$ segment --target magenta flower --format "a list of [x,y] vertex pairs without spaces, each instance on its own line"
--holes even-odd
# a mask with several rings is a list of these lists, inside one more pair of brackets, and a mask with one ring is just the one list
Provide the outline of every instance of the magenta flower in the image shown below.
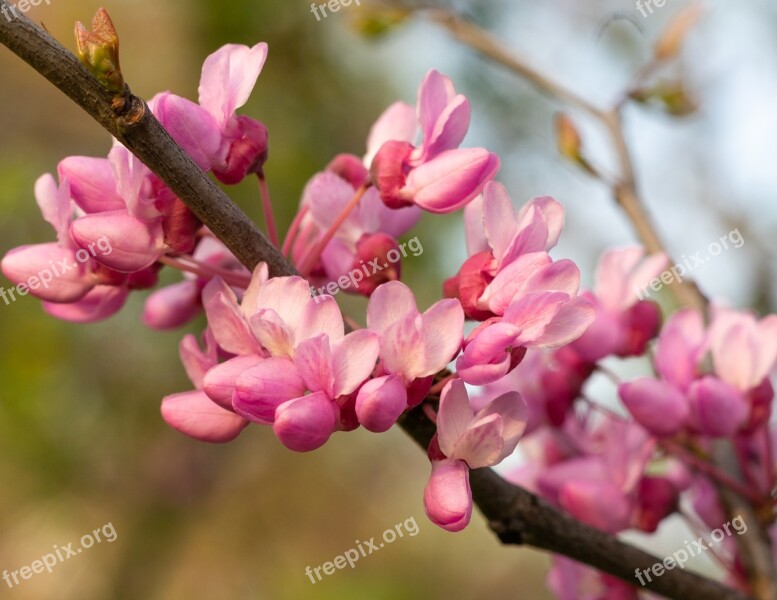
[[472,499],[469,483],[469,469],[494,466],[513,453],[527,422],[527,406],[517,391],[504,394],[476,413],[472,408],[463,382],[457,379],[448,383],[442,392],[437,418],[437,435],[431,446],[429,452],[432,463],[432,473],[424,494],[425,510],[431,521],[444,529],[454,532],[464,529],[471,519]]
[[[415,204],[432,213],[449,213],[462,208],[481,192],[485,183],[496,175],[500,162],[496,155],[482,148],[458,149],[469,128],[471,113],[469,101],[463,96],[456,93],[451,80],[432,69],[420,85],[417,107],[417,116],[422,135],[421,146],[412,146],[412,133],[407,105],[400,103],[391,106],[372,130],[367,158],[375,154],[371,164],[372,179],[386,205],[393,209]],[[381,141],[380,149],[374,150]]]

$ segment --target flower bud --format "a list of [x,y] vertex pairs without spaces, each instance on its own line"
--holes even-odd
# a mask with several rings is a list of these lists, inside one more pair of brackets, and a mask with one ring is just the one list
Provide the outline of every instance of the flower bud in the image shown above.
[[472,511],[472,496],[469,480],[469,470],[465,462],[457,460],[432,461],[432,473],[424,492],[424,502],[426,514],[433,523],[448,531],[455,532],[463,530],[469,523]]
[[88,31],[80,21],[76,23],[75,32],[78,56],[81,61],[104,88],[119,95],[125,90],[125,84],[119,62],[119,42],[118,35],[108,13],[104,8],[99,8],[92,22],[92,32]]

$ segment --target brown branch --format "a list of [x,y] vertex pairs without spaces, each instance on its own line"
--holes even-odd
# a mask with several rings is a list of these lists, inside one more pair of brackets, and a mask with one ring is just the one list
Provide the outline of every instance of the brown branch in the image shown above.
[[[8,22],[0,18],[0,41],[58,87],[132,151],[173,190],[236,255],[250,269],[259,261],[267,262],[275,276],[295,274],[296,270],[261,234],[248,218],[196,165],[173,141],[149,112],[142,100],[128,95],[129,109],[117,115],[112,106],[112,96],[104,92],[77,59],[39,27],[23,16]],[[504,543],[523,543],[565,555],[618,577],[631,584],[635,584],[635,569],[648,569],[661,560],[563,514],[532,494],[507,482],[489,468],[472,472],[471,482],[475,502],[489,521],[490,526]],[[686,571],[674,570],[652,580],[645,588],[677,600],[749,600],[745,596],[718,583]],[[434,433],[434,425],[418,409],[404,416],[400,424],[424,449]],[[7,5],[6,0],[0,0],[0,6]]]

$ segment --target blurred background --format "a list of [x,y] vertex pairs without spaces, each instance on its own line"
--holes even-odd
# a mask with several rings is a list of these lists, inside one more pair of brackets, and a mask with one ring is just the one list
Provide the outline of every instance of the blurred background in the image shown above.
[[[191,388],[178,361],[177,345],[184,332],[161,334],[140,326],[143,294],[135,294],[122,313],[105,323],[84,327],[54,321],[29,296],[0,309],[0,569],[13,571],[109,522],[119,535],[11,590],[0,580],[0,597],[28,599],[168,600],[226,598],[232,600],[506,598],[545,600],[546,556],[530,550],[500,547],[478,514],[467,531],[454,535],[435,528],[424,518],[422,494],[429,470],[424,454],[397,429],[379,436],[359,432],[336,436],[322,450],[301,456],[284,450],[267,429],[252,427],[228,447],[205,446],[168,429],[158,414],[162,396]],[[122,68],[134,92],[146,98],[166,89],[195,100],[202,59],[223,44],[269,42],[270,56],[245,113],[261,120],[270,128],[271,158],[266,170],[283,230],[289,225],[305,182],[338,152],[363,153],[368,128],[384,108],[397,99],[413,102],[419,81],[430,67],[449,74],[474,104],[473,126],[466,145],[484,145],[504,156],[501,178],[519,204],[536,195],[554,195],[568,208],[567,227],[555,257],[574,257],[590,285],[597,257],[605,247],[635,241],[628,224],[613,205],[608,190],[558,157],[551,121],[560,104],[539,95],[529,84],[474,55],[432,24],[414,19],[377,38],[367,19],[370,0],[343,9],[318,22],[305,1],[119,0],[106,4],[122,38]],[[639,106],[626,110],[626,126],[644,198],[674,256],[693,255],[737,227],[746,241],[742,248],[728,250],[692,273],[713,298],[773,312],[777,165],[777,4],[772,0],[709,0],[707,15],[689,38],[680,62],[668,72],[681,80],[700,108],[682,119]],[[650,56],[652,41],[687,0],[671,0],[644,18],[631,0],[493,0],[455,3],[455,7],[487,27],[538,68],[604,107]],[[4,48],[0,50],[0,251],[53,238],[34,205],[33,182],[66,155],[106,155],[110,137],[60,93]],[[406,260],[404,268],[424,307],[440,297],[442,280],[455,273],[465,253],[461,214],[424,219],[415,231],[425,249],[423,256]],[[304,572],[413,516],[421,530],[313,586]],[[53,0],[27,13],[71,49],[73,22],[91,20],[99,1]],[[600,130],[571,110],[596,161],[613,164]],[[228,191],[251,216],[261,218],[257,191],[250,181]],[[365,303],[350,299],[346,304],[359,319]]]

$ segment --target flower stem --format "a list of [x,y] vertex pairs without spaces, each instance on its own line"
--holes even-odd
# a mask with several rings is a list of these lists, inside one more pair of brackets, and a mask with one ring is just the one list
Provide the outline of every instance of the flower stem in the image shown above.
[[280,248],[275,218],[273,212],[271,198],[267,181],[262,175],[257,174],[258,179],[266,227],[268,232],[268,236],[271,242],[276,248]]

